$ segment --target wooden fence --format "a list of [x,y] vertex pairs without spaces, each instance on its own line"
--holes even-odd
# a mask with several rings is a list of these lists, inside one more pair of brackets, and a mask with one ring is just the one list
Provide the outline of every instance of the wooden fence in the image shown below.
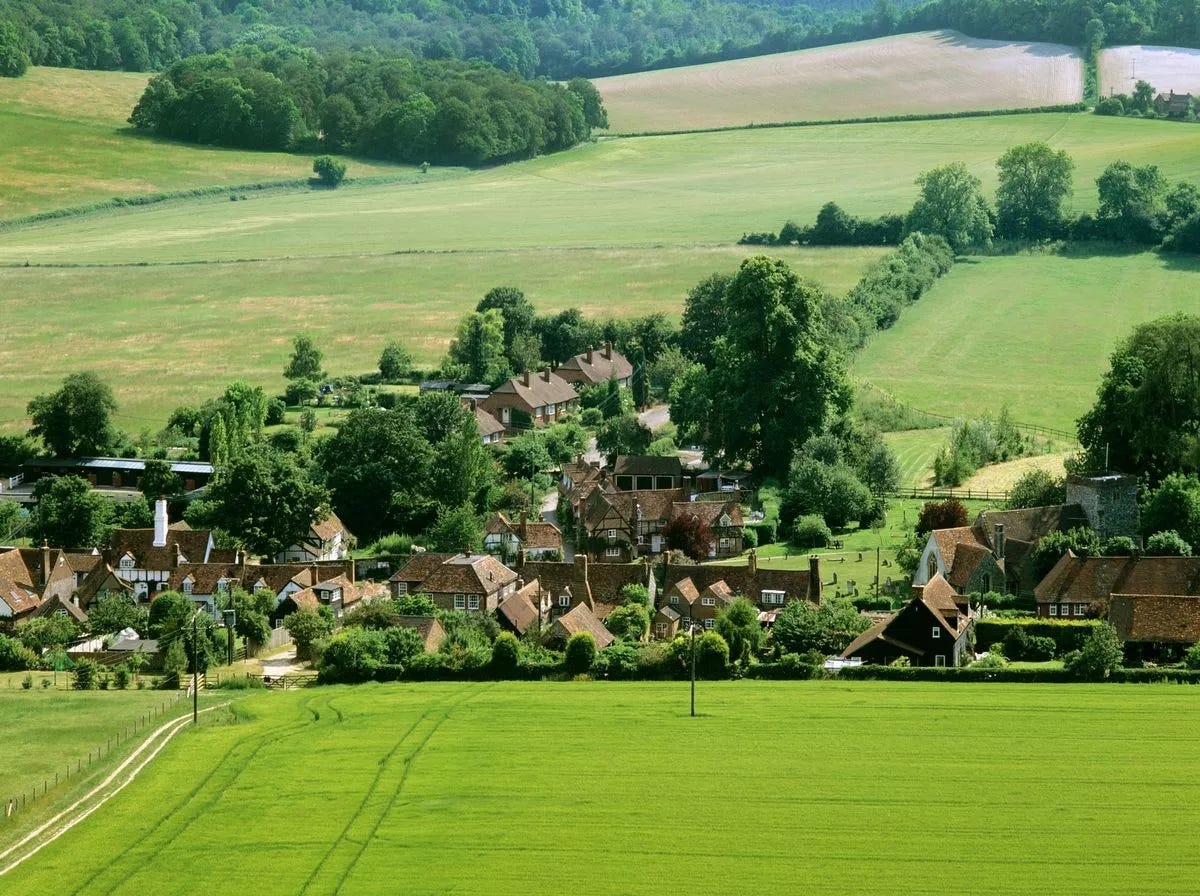
[[1007,491],[976,489],[961,489],[930,486],[922,487],[901,488],[889,493],[889,498],[904,499],[944,500],[950,499],[967,500],[978,500],[998,502],[1007,502],[1011,493]]

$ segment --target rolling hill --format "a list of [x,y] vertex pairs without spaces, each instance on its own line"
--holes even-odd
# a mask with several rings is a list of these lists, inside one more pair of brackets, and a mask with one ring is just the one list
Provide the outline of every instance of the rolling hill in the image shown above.
[[1064,45],[976,40],[952,31],[919,33],[752,58],[596,79],[595,83],[604,98],[612,133],[664,132],[770,123],[1039,107],[1080,102],[1083,88],[1082,60],[1075,49]]

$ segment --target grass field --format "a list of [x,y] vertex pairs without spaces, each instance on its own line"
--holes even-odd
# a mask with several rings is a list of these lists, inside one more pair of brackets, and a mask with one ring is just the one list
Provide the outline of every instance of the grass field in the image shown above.
[[[520,285],[541,313],[576,305],[593,318],[663,311],[677,315],[688,289],[714,271],[733,271],[752,247],[731,246],[691,249],[548,250],[415,254],[349,258],[304,258],[242,263],[94,268],[0,268],[0,297],[10,341],[0,355],[0,422],[23,425],[25,405],[32,396],[53,389],[65,373],[60,354],[37,349],[63,339],[70,349],[71,369],[94,369],[113,385],[120,408],[117,423],[132,432],[161,428],[173,407],[214,397],[232,380],[241,377],[280,393],[293,334],[311,333],[326,353],[326,367],[337,374],[373,371],[383,344],[394,337],[409,345],[420,365],[432,367],[442,359],[457,321],[491,286]],[[789,249],[777,251],[798,271],[839,293],[848,290],[882,249]]]
[[[138,135],[125,122],[148,82],[146,74],[85,71],[34,67],[22,79],[0,79],[0,154],[5,159],[6,175],[0,186],[0,219],[106,199],[216,185],[302,179],[311,176],[312,156],[217,149],[152,140]],[[350,176],[401,170],[384,164],[351,162]]]
[[946,441],[950,431],[950,427],[939,427],[886,433],[885,440],[894,453],[901,472],[900,479],[900,487],[923,487],[930,483],[933,461],[938,451]]
[[1114,93],[1132,94],[1137,81],[1144,80],[1152,84],[1158,92],[1195,93],[1200,92],[1200,50],[1184,48],[1152,46],[1129,46],[1102,50],[1100,55],[1098,69],[1100,92],[1102,96]]
[[895,327],[874,337],[852,369],[856,377],[877,385],[903,402],[928,411],[957,416],[996,415],[1008,403],[1015,420],[1074,432],[1075,420],[1090,407],[1113,348],[1139,323],[1175,311],[1197,311],[1199,260],[1154,253],[1079,255],[983,258],[959,264],[915,305],[907,309]]
[[178,737],[134,786],[3,880],[5,894],[244,894],[427,894],[669,894],[869,891],[874,894],[956,894],[979,889],[1008,894],[1142,894],[1189,891],[1200,869],[1187,819],[1200,794],[1192,769],[1200,759],[1200,726],[1191,689],[1176,687],[737,682],[699,685],[699,719],[688,719],[686,683],[581,683],[393,685],[263,694],[245,699],[235,723],[203,725]]
[[777,122],[827,120],[880,116],[1039,107],[1079,102],[1082,96],[1083,64],[1076,48],[1053,44],[977,40],[952,31],[918,33],[758,57],[595,79],[603,97],[613,133],[659,132]]

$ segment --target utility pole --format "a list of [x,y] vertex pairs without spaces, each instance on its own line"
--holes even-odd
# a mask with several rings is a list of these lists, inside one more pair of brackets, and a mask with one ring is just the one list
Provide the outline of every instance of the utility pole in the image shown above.
[[193,694],[193,723],[198,725],[198,642],[197,638],[199,609],[194,612],[192,623],[193,635],[192,650],[193,680],[192,684]]
[[696,675],[696,655],[695,636],[696,628],[695,621],[689,614],[689,621],[691,645],[691,698],[690,715],[694,718],[696,714],[695,709]]

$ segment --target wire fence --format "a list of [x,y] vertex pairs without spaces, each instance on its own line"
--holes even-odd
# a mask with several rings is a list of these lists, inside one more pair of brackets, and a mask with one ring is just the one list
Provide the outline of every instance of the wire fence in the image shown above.
[[140,733],[144,733],[157,721],[171,714],[171,710],[188,696],[184,691],[156,705],[106,740],[89,749],[87,755],[68,762],[52,775],[13,795],[3,798],[4,822],[10,823],[18,819],[21,813],[45,800],[49,792],[89,774],[94,766],[108,757]]

